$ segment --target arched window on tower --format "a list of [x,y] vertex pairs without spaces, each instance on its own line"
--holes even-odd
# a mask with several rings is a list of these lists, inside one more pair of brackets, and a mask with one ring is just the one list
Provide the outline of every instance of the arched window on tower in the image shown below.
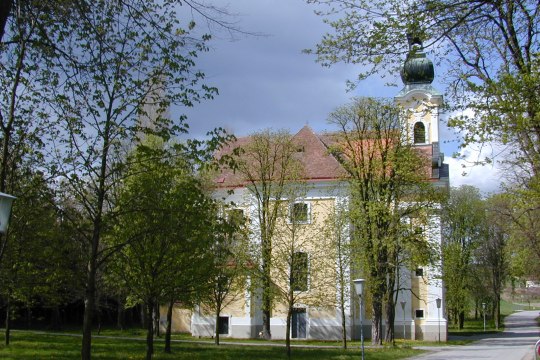
[[425,126],[423,123],[419,121],[414,124],[414,130],[413,128],[414,138],[414,144],[419,144],[426,143],[426,135]]

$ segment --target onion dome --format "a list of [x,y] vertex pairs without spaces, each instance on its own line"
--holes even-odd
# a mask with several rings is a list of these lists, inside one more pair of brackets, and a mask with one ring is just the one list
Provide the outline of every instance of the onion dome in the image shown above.
[[409,53],[401,71],[401,79],[405,85],[414,84],[431,84],[434,78],[434,67],[432,61],[428,59],[423,51],[422,43],[419,39],[408,36],[409,44]]

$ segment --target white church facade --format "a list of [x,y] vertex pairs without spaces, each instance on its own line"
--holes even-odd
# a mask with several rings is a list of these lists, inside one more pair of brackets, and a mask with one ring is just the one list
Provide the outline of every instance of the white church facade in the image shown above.
[[[299,246],[298,258],[304,261],[308,270],[304,293],[296,302],[292,316],[291,338],[340,340],[343,317],[337,304],[340,285],[336,282],[330,286],[317,275],[309,270],[337,265],[336,254],[332,249],[325,250],[328,263],[316,259],[317,241],[324,241],[320,230],[325,228],[328,220],[340,206],[348,203],[349,191],[343,177],[344,172],[338,160],[330,154],[327,138],[323,135],[314,133],[309,127],[304,127],[291,139],[300,148],[298,155],[305,168],[307,186],[304,195],[294,204],[305,220],[304,236],[308,239]],[[444,97],[431,85],[434,76],[433,65],[426,57],[419,42],[411,38],[410,43],[411,52],[405,63],[401,74],[404,86],[395,98],[395,102],[411,114],[407,120],[411,141],[421,153],[430,159],[431,168],[427,181],[443,190],[449,188],[449,173],[439,146],[439,133],[440,111]],[[428,266],[419,266],[415,269],[403,269],[395,311],[394,332],[396,338],[447,341],[447,325],[443,285],[441,278],[441,263]],[[260,290],[246,284],[246,289],[220,313],[219,328],[221,338],[257,338],[262,330],[263,316]],[[229,173],[219,177],[217,195],[227,203],[234,203],[247,219],[256,217],[257,202],[244,181],[236,174]],[[188,330],[195,336],[214,336],[216,316],[202,304],[189,311],[178,311],[172,323],[176,330]],[[346,283],[345,320],[348,338],[358,339],[360,335],[360,313],[352,279],[348,278]],[[286,307],[277,300],[271,312],[270,328],[273,339],[284,339],[286,334]],[[426,240],[436,247],[443,243],[440,218],[434,214],[427,217],[429,222]],[[363,315],[363,329],[365,338],[369,338],[371,327],[369,309]],[[256,221],[251,221],[250,241],[256,243],[257,239]],[[238,143],[248,142],[248,138],[241,138]]]

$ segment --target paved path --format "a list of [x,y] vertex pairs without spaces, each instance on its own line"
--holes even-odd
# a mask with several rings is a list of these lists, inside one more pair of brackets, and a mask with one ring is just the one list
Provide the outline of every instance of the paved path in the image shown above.
[[425,348],[424,349],[433,351],[432,353],[414,358],[420,360],[472,360],[476,359],[489,360],[534,360],[534,345],[539,338],[540,334],[538,325],[535,319],[539,316],[538,310],[519,312],[506,317],[505,322],[505,329],[502,334],[488,335],[480,340],[469,345],[461,346],[450,346],[433,349]]

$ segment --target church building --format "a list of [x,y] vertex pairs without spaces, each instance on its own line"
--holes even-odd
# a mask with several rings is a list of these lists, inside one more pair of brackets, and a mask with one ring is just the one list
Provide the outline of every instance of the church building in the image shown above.
[[[342,204],[348,204],[350,193],[347,188],[346,173],[339,161],[330,152],[327,134],[315,134],[307,125],[292,137],[292,141],[298,150],[295,156],[304,165],[303,180],[307,186],[290,206],[292,216],[278,225],[284,228],[301,222],[302,226],[298,247],[294,254],[295,264],[302,264],[306,270],[301,273],[302,284],[296,283],[299,293],[291,319],[291,338],[303,339],[340,340],[343,321],[346,325],[349,338],[358,339],[360,335],[360,316],[357,298],[351,278],[346,282],[345,319],[336,304],[341,285],[333,278],[334,283],[329,285],[315,270],[337,265],[336,251],[329,248],[325,249],[325,259],[315,252],[320,251],[325,240],[324,230],[328,230],[328,221]],[[446,192],[449,186],[449,172],[439,145],[440,110],[443,104],[443,96],[432,85],[434,74],[433,63],[426,57],[420,41],[410,38],[409,42],[410,50],[401,72],[404,87],[395,97],[395,102],[407,111],[408,141],[429,160],[430,168],[426,181]],[[440,263],[413,269],[403,269],[404,280],[400,285],[396,306],[394,329],[396,338],[447,341],[447,325]],[[247,280],[245,290],[221,312],[218,326],[221,338],[256,338],[260,336],[263,324],[261,290]],[[257,202],[248,187],[248,183],[238,172],[224,171],[217,179],[216,197],[223,198],[225,203],[233,203],[251,225],[249,241],[258,245],[256,216]],[[172,322],[176,330],[188,330],[195,336],[214,336],[216,316],[202,304],[188,313],[178,314]],[[273,339],[283,339],[286,335],[287,307],[276,298],[271,314],[270,328]],[[425,235],[428,242],[440,247],[442,240],[441,222],[437,214],[429,215],[429,230]],[[366,338],[370,337],[370,315],[364,310],[363,319],[363,333]],[[239,138],[235,146],[241,146],[250,142],[249,138]],[[285,284],[286,279],[276,280],[276,287]],[[275,271],[275,279],[279,279],[279,274]]]

